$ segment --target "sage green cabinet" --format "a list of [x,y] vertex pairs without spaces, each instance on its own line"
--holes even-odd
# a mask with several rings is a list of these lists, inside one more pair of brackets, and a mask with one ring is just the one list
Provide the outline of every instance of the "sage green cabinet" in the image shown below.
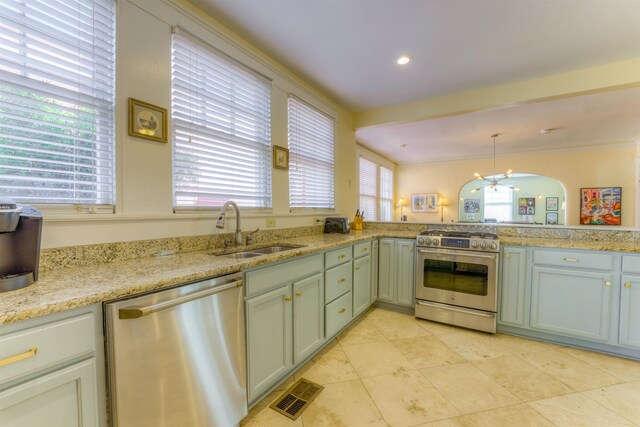
[[289,371],[292,366],[292,343],[293,333],[292,318],[293,308],[291,290],[291,285],[287,284],[264,294],[248,299],[246,303],[247,333],[248,392],[248,397],[250,402],[258,397],[267,390]]
[[620,317],[619,344],[623,346],[640,350],[640,276],[633,275],[622,275],[622,282],[620,304]]
[[607,342],[610,336],[610,321],[612,317],[611,306],[614,279],[611,273],[572,269],[541,267],[534,266],[532,270],[532,282],[530,327],[535,330],[543,331],[592,341]]
[[378,282],[379,248],[379,244],[378,240],[374,240],[372,243],[371,268],[370,293],[370,304],[372,304],[376,301],[378,293]]
[[499,297],[499,312],[498,323],[503,324],[512,325],[521,327],[525,326],[526,278],[527,254],[526,248],[518,247],[503,247],[499,264],[500,270]]
[[294,357],[293,363],[297,364],[315,352],[324,342],[324,285],[322,272],[308,278],[293,283],[293,335]]
[[379,244],[379,255],[378,260],[379,264],[378,285],[378,300],[398,305],[413,307],[415,304],[415,239],[380,239]]
[[371,256],[368,255],[361,258],[355,259],[353,262],[353,316],[356,316],[365,311],[371,305]]

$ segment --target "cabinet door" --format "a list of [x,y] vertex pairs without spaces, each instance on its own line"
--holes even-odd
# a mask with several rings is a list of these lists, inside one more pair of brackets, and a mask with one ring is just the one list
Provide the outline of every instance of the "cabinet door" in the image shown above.
[[640,349],[640,276],[622,276],[622,283],[620,313],[620,327],[619,344],[622,346]]
[[293,331],[294,365],[305,359],[324,343],[324,285],[323,276],[321,273],[293,283],[294,300],[293,309]]
[[0,392],[0,424],[4,426],[23,427],[45,426],[50,427],[95,427],[99,425],[98,414],[96,374],[95,357],[62,369]]
[[414,307],[415,303],[415,240],[396,240],[396,249],[396,297],[395,301],[397,304]]
[[379,243],[379,264],[378,287],[378,300],[389,302],[394,302],[395,295],[394,291],[395,283],[395,271],[394,267],[395,261],[395,241],[392,239],[381,239]]
[[353,261],[353,315],[354,317],[358,315],[368,308],[370,304],[371,276],[371,256],[365,256],[365,257],[357,259]]
[[524,311],[525,305],[526,273],[526,248],[522,248],[504,247],[500,263],[501,272],[500,283],[499,323],[525,327]]
[[370,285],[371,283],[370,294],[370,304],[372,304],[376,301],[378,292],[378,270],[379,272],[378,263],[378,242],[379,241],[375,240],[372,245],[371,266],[371,278]]
[[611,312],[611,300],[613,279],[611,274],[554,268],[533,267],[532,282],[531,317],[530,323],[532,329],[544,331],[596,341],[607,341],[609,337],[609,324]]
[[292,367],[292,298],[290,285],[286,285],[267,293],[247,300],[246,305],[247,328],[248,390],[249,403],[259,396],[282,377]]

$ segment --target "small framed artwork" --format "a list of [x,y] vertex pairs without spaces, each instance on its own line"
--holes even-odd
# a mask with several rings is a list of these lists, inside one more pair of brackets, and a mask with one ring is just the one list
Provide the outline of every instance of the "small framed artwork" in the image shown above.
[[621,225],[621,187],[605,187],[601,188],[580,188],[580,224],[587,225]]
[[546,210],[549,211],[558,211],[558,202],[559,198],[557,197],[547,197],[546,200]]
[[164,143],[168,142],[167,129],[167,109],[138,100],[129,97],[129,118],[128,135]]
[[423,213],[438,212],[437,200],[438,201],[438,193],[422,193],[420,194],[412,194],[412,202],[411,206],[412,212],[425,212]]
[[289,166],[289,149],[279,146],[275,145],[273,147],[273,167],[279,169],[288,170]]
[[558,212],[546,212],[546,224],[549,225],[557,225],[558,223]]
[[535,213],[535,198],[519,198],[518,201],[518,214],[521,215],[534,215]]
[[467,213],[479,213],[480,211],[480,199],[466,199],[468,200],[464,200],[464,212]]

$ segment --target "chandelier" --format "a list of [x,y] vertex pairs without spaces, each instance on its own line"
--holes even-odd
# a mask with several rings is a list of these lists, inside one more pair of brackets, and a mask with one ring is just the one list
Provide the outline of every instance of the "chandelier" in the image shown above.
[[498,186],[506,187],[519,192],[519,188],[515,188],[513,185],[501,184],[500,182],[504,180],[512,177],[512,171],[511,169],[507,171],[501,177],[496,178],[495,167],[496,161],[496,139],[500,134],[496,133],[490,136],[493,138],[493,175],[489,178],[476,173],[473,175],[478,179],[484,181],[484,185],[481,186],[471,191],[471,193],[475,193],[483,188],[488,187],[494,191],[498,191]]

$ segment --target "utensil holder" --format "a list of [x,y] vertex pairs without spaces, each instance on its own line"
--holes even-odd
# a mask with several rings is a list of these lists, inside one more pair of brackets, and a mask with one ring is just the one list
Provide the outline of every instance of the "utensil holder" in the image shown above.
[[363,218],[358,216],[357,215],[354,219],[352,227],[352,229],[357,230],[362,230],[363,228]]

